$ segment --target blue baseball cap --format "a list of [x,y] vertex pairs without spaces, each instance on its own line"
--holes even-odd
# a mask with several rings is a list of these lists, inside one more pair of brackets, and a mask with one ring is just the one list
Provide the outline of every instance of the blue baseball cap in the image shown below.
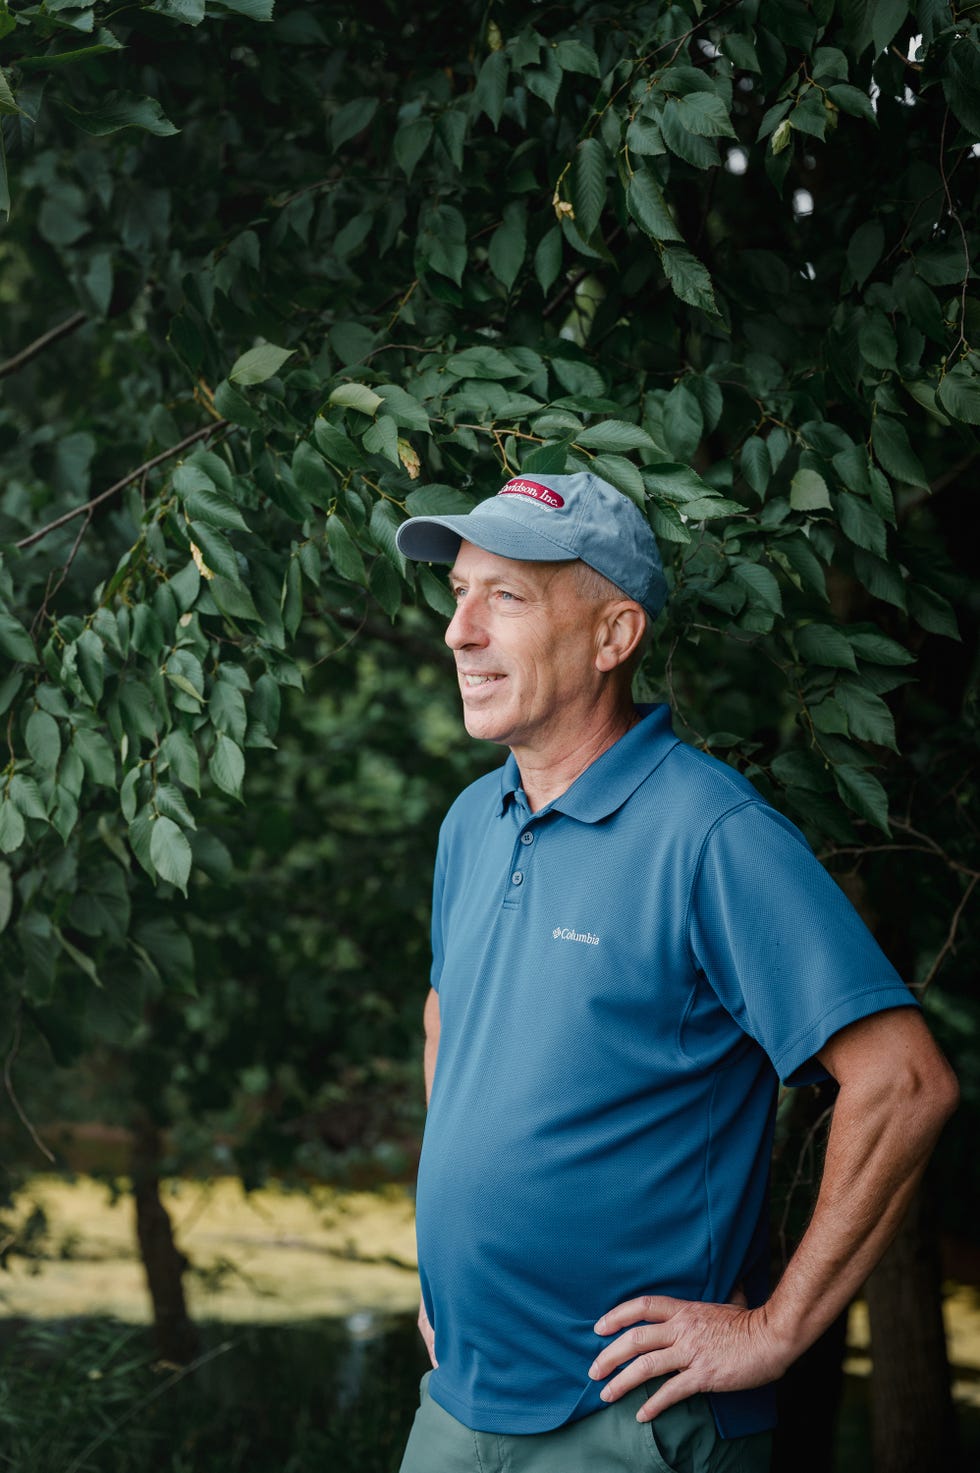
[[396,539],[399,550],[409,559],[452,564],[462,539],[488,552],[516,560],[550,562],[580,560],[611,581],[655,619],[666,602],[668,589],[655,537],[644,515],[632,501],[607,482],[588,471],[562,475],[512,477],[496,496],[486,499],[468,513],[412,517],[399,527]]

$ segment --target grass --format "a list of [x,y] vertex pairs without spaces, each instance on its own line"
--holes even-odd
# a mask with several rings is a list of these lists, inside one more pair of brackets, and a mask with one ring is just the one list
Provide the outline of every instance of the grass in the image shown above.
[[426,1364],[413,1322],[404,1317],[351,1336],[349,1328],[334,1324],[245,1328],[209,1327],[199,1361],[183,1370],[155,1363],[147,1330],[100,1318],[7,1328],[0,1366],[0,1467],[21,1473],[247,1473],[303,1473],[316,1467],[335,1473],[395,1473],[417,1399],[417,1382]]

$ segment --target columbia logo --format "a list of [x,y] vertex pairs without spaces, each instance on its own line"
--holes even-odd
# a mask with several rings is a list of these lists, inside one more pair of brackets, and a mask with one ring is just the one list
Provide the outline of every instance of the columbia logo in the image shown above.
[[599,945],[599,937],[589,932],[581,933],[569,928],[556,927],[552,932],[553,938],[591,945]]

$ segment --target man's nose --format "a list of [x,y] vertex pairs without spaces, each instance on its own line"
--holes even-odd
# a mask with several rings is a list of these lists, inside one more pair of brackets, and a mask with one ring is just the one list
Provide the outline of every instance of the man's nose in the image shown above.
[[481,646],[487,644],[487,636],[477,606],[469,596],[464,595],[457,604],[455,613],[446,630],[445,641],[451,650],[458,650],[476,645]]

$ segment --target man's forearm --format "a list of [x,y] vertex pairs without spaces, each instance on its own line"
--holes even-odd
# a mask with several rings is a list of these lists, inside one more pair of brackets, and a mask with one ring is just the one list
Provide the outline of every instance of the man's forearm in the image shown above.
[[620,1335],[599,1353],[590,1373],[596,1380],[613,1376],[600,1395],[610,1402],[655,1376],[668,1378],[637,1414],[645,1422],[695,1392],[747,1389],[778,1378],[841,1312],[859,1288],[893,1236],[917,1186],[940,1129],[956,1104],[956,1081],[916,1012],[896,1010],[854,1023],[833,1038],[819,1056],[840,1085],[817,1202],[811,1223],[768,1302],[753,1310],[734,1304],[707,1304],[651,1294],[618,1305],[600,1318],[595,1327],[600,1336]]
[[[910,1203],[942,1127],[956,1103],[956,1081],[936,1050],[910,1047],[887,1067],[855,1073],[840,1063],[833,1039],[822,1057],[830,1070],[844,1079],[834,1110],[820,1188],[811,1222],[765,1308],[767,1327],[786,1350],[791,1363],[834,1321],[858,1291],[895,1234]],[[918,1016],[910,1012],[908,1022],[917,1032]],[[877,1025],[868,1019],[869,1034]]]

